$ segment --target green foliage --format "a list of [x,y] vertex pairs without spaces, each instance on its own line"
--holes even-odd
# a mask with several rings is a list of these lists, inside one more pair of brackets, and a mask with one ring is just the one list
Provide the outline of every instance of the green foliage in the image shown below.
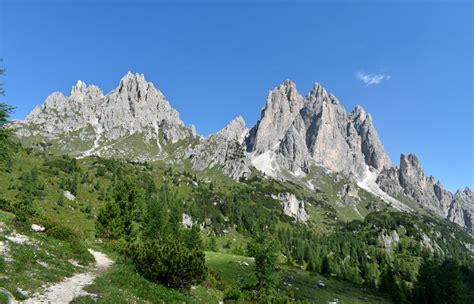
[[[212,251],[209,256],[221,256],[223,252],[237,254],[225,256],[218,264],[211,260],[207,261],[214,266],[213,273],[197,288],[216,289],[221,296],[224,290],[229,301],[252,302],[289,302],[291,298],[328,302],[335,298],[334,294],[349,303],[353,294],[358,294],[357,304],[366,302],[363,293],[378,295],[373,302],[382,302],[375,288],[391,296],[398,303],[411,301],[411,290],[416,287],[417,295],[423,295],[423,281],[418,274],[424,251],[423,242],[428,236],[443,252],[434,269],[440,268],[446,258],[458,260],[463,289],[451,288],[472,299],[472,260],[463,245],[471,240],[454,226],[429,217],[393,212],[373,212],[364,219],[346,223],[333,221],[328,224],[324,233],[311,221],[304,225],[296,223],[282,212],[280,203],[272,198],[271,194],[297,191],[297,195],[311,195],[296,186],[256,177],[238,182],[213,177],[211,183],[178,166],[168,167],[161,163],[143,164],[92,157],[78,160],[22,150],[15,160],[12,173],[0,174],[0,189],[5,198],[0,201],[0,209],[14,213],[23,221],[30,221],[47,226],[47,231],[36,236],[59,243],[69,250],[85,255],[84,238],[92,243],[95,236],[102,238],[105,246],[128,259],[118,258],[128,265],[120,280],[108,291],[110,298],[117,299],[116,293],[133,301],[138,287],[129,285],[125,278],[125,273],[151,290],[170,291],[156,282],[183,289],[202,281],[202,244],[201,235],[205,235],[205,248]],[[266,243],[266,239],[250,242],[248,253],[254,256],[255,260],[242,256],[248,240],[265,232],[275,237],[275,242]],[[401,239],[385,249],[380,239],[382,234],[388,235],[397,232]],[[65,203],[60,187],[78,193],[77,200]],[[182,213],[190,214],[195,224],[192,229],[185,229],[182,224]],[[59,219],[62,227],[39,221],[44,214]],[[311,197],[305,197],[309,213],[322,202]],[[321,212],[335,218],[335,208],[324,207]],[[320,279],[332,283],[323,288],[316,287]],[[277,263],[276,257],[286,258],[288,267]],[[152,298],[140,293],[139,298],[153,302]],[[276,275],[284,278],[279,286],[275,280]],[[28,229],[26,225],[16,222],[18,229]],[[183,266],[186,272],[183,281],[176,275],[182,276]],[[298,287],[300,291],[282,283],[290,283]],[[459,276],[451,275],[453,283],[458,281]],[[450,295],[440,295],[439,298],[450,299]],[[285,290],[284,294],[276,294],[276,290]],[[191,303],[187,297],[177,299]],[[442,272],[450,273],[448,266]],[[101,288],[107,289],[105,280]],[[32,259],[30,252],[24,256]],[[438,281],[431,286],[441,286]]]
[[472,292],[474,276],[473,272],[465,268],[462,272],[458,262],[452,259],[448,259],[441,261],[435,258],[433,259],[425,256],[422,264],[420,268],[419,274],[413,290],[413,303],[433,304],[444,303],[448,304],[461,303],[473,303],[474,299]]
[[12,202],[12,212],[15,214],[17,221],[22,222],[26,222],[31,218],[36,215],[37,215],[37,211],[32,201],[24,198],[20,198],[20,199]]
[[[106,272],[96,279],[92,285],[85,288],[88,292],[99,295],[99,299],[83,298],[76,299],[71,303],[97,303],[101,304],[124,303],[197,303],[191,295],[183,293],[177,290],[169,288],[164,285],[155,283],[141,276],[134,266],[129,263],[123,262],[117,262],[109,268]],[[214,303],[218,301],[202,301],[202,303]]]
[[46,234],[50,236],[60,240],[72,242],[75,241],[79,241],[80,237],[76,232],[69,227],[65,226],[60,223],[56,221],[51,219],[47,219],[43,218],[44,219],[40,219],[41,224],[45,226],[46,230],[45,231]]
[[200,283],[205,279],[207,270],[205,263],[204,252],[195,249],[190,250],[181,243],[173,240],[163,241],[152,240],[131,244],[128,249],[127,254],[140,272],[147,278],[153,281],[162,283],[168,286],[175,288],[189,289],[191,285]]
[[218,251],[217,242],[215,237],[210,237],[208,240],[207,245],[206,243],[206,248],[207,250],[216,252]]
[[[320,235],[316,234],[306,227],[299,227],[278,229],[277,234],[282,251],[290,264],[295,263],[302,266],[306,265],[307,270],[319,272],[328,275],[333,275],[356,284],[379,289],[389,295],[396,303],[403,303],[409,301],[413,284],[417,281],[418,270],[423,254],[422,239],[427,236],[441,246],[447,258],[455,259],[468,268],[472,270],[472,260],[464,248],[462,239],[464,235],[458,233],[458,229],[449,223],[439,221],[429,218],[404,213],[390,212],[375,212],[370,214],[362,221],[353,221],[342,225],[331,233]],[[398,232],[400,240],[390,248],[384,248],[380,239],[381,235]],[[439,231],[445,231],[443,238],[433,232],[433,226]],[[445,237],[450,237],[448,242]],[[467,243],[469,239],[464,239]]]
[[20,191],[18,196],[26,199],[33,200],[38,197],[44,197],[44,182],[41,177],[41,172],[37,167],[33,167],[31,170],[23,173],[20,178],[20,185],[19,189]]
[[130,239],[138,233],[137,224],[140,220],[144,206],[144,194],[137,181],[128,176],[117,178],[114,185],[113,192],[113,198],[106,203],[105,207],[100,210],[96,226],[98,236],[110,239],[117,239],[121,238]]
[[60,158],[56,158],[46,161],[42,166],[47,167],[51,170],[55,169],[55,168],[60,170],[65,173],[70,174],[74,173],[78,173],[80,172],[80,168],[75,158],[72,158],[66,155],[64,155]]
[[242,294],[241,290],[235,287],[231,287],[226,290],[224,294],[224,301],[237,301],[241,299],[242,298]]
[[256,289],[259,290],[270,291],[275,287],[277,256],[277,246],[275,241],[267,234],[260,234],[252,239],[249,243],[247,249],[248,255],[255,258],[255,275],[257,280]]
[[[10,139],[12,133],[11,130],[6,128],[5,125],[7,123],[10,116],[14,108],[3,102],[0,102],[0,165],[4,165],[11,161],[11,155],[15,149],[15,145]],[[5,92],[3,88],[2,83],[0,83],[0,96],[4,96]],[[0,69],[0,76],[3,76],[5,73],[5,69]]]

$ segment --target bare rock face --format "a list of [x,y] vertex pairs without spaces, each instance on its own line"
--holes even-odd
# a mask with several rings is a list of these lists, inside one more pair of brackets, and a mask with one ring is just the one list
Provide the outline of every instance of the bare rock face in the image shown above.
[[367,166],[378,169],[391,166],[391,162],[383,147],[373,126],[370,115],[366,115],[362,107],[358,107],[349,115],[335,96],[329,93],[319,84],[315,84],[313,88],[304,99],[300,96],[292,82],[287,81],[270,92],[268,99],[260,120],[250,132],[247,138],[247,150],[254,155],[261,155],[270,151],[274,153],[279,167],[295,172],[307,172],[313,163],[337,172],[363,177]]
[[467,187],[459,190],[454,194],[454,199],[448,215],[448,219],[454,222],[471,230],[471,232],[474,232],[474,227],[473,223],[474,217],[474,192]]
[[245,125],[245,121],[242,116],[238,116],[230,122],[229,123],[226,127],[219,131],[216,135],[219,135],[224,137],[232,141],[236,141],[241,144],[243,143],[245,138],[248,133],[248,130]]
[[340,200],[340,204],[344,206],[355,206],[356,204],[359,199],[358,193],[358,189],[351,183],[346,183],[348,184],[344,184],[337,194]]
[[306,222],[310,219],[305,209],[305,205],[304,201],[298,200],[296,196],[292,193],[281,193],[277,195],[272,195],[272,198],[279,200],[283,209],[283,212],[287,215],[294,218],[297,221],[302,222]]
[[396,230],[392,230],[390,233],[384,230],[379,236],[379,240],[383,248],[387,251],[391,251],[393,247],[397,245],[400,241],[400,238]]
[[[392,197],[402,194],[411,198],[424,208],[440,216],[469,229],[473,230],[474,198],[473,192],[467,188],[453,194],[446,190],[434,177],[426,176],[417,157],[411,154],[401,156],[399,166],[394,166],[386,153],[373,124],[372,117],[359,105],[349,114],[335,96],[329,93],[319,84],[315,84],[310,92],[304,97],[298,92],[294,83],[287,80],[269,92],[260,120],[250,130],[246,129],[243,117],[238,117],[217,133],[206,138],[198,137],[194,126],[186,127],[165,97],[151,82],[147,82],[142,74],[127,73],[117,87],[105,96],[98,87],[79,81],[73,86],[69,97],[57,92],[50,95],[43,104],[37,107],[22,121],[17,121],[10,124],[19,139],[34,146],[34,141],[39,141],[43,150],[54,148],[56,153],[69,154],[78,157],[92,155],[120,157],[142,160],[164,159],[182,163],[189,160],[196,171],[217,167],[236,180],[249,175],[253,167],[275,178],[284,178],[288,171],[295,176],[304,176],[316,165],[349,177],[364,189],[395,205],[404,205]],[[308,220],[303,203],[288,194],[279,198],[286,213],[302,221]],[[342,203],[353,204],[357,198],[356,190],[346,184],[339,194]]]
[[33,137],[41,137],[50,140],[58,140],[78,135],[83,145],[79,151],[75,145],[68,146],[68,142],[64,139],[63,144],[64,151],[76,155],[89,155],[93,154],[102,155],[104,151],[103,147],[112,142],[134,134],[142,134],[147,141],[154,141],[159,148],[162,143],[175,143],[180,140],[193,136],[193,130],[185,127],[176,110],[172,108],[164,96],[151,82],[147,82],[142,74],[129,73],[120,80],[118,87],[105,96],[97,86],[87,86],[84,82],[80,81],[73,87],[69,98],[58,92],[50,95],[43,104],[36,107],[26,118],[23,122],[17,122],[13,124],[18,138]]
[[388,168],[392,166],[392,164],[380,140],[372,122],[372,118],[370,114],[366,114],[363,108],[358,105],[351,113],[351,119],[353,122],[355,129],[361,138],[361,147],[366,163],[373,168],[378,169]]
[[360,139],[351,123],[345,110],[335,96],[328,94],[325,89],[317,83],[306,97],[306,106],[300,113],[306,129],[300,131],[302,131],[306,140],[309,156],[319,164],[336,172],[342,172],[346,174],[353,173],[359,176],[363,174],[365,168],[364,159],[360,147]]
[[381,171],[377,177],[376,181],[379,186],[381,190],[392,196],[396,196],[398,194],[403,192],[403,189],[400,184],[399,179],[399,170],[398,166],[393,166],[395,167],[386,168]]
[[431,176],[426,176],[417,156],[413,154],[402,154],[400,158],[400,167],[385,168],[377,177],[377,182],[382,190],[391,195],[403,194],[411,198],[422,207],[436,214],[472,231],[473,227],[472,222],[472,217],[474,213],[474,195],[469,188],[459,190],[454,194],[446,190],[441,183]]
[[215,134],[201,140],[197,146],[189,152],[189,157],[192,161],[193,169],[198,170],[203,170],[217,166],[222,167],[224,174],[235,179],[248,176],[250,172],[251,165],[249,159],[246,154],[243,144],[244,139],[248,131],[245,126],[245,122],[241,116],[233,120],[224,128]]
[[261,118],[257,124],[250,130],[250,135],[247,139],[247,148],[250,152],[255,151],[258,153],[262,153],[268,150],[272,150],[279,142],[283,137],[302,107],[303,107],[303,98],[298,92],[294,83],[288,79],[276,88],[269,92],[266,104],[261,114]]

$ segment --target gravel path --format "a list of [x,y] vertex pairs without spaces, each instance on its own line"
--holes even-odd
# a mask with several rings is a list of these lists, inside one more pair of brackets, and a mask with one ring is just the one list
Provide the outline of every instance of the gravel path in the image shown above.
[[13,295],[7,290],[3,288],[0,288],[0,293],[4,294],[7,298],[7,304],[16,304],[16,300],[15,302]]
[[95,257],[96,263],[94,269],[88,272],[77,274],[64,280],[57,284],[45,287],[40,291],[22,303],[29,304],[43,303],[56,304],[70,303],[74,298],[89,294],[83,290],[84,287],[93,283],[94,279],[107,269],[113,262],[105,254],[89,249],[89,252]]

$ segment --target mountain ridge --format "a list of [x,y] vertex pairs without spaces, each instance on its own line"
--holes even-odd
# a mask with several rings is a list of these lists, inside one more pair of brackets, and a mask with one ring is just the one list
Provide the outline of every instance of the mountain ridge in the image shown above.
[[348,176],[354,183],[400,210],[412,210],[397,200],[397,196],[404,195],[414,200],[421,208],[425,208],[472,231],[474,196],[470,190],[449,192],[434,178],[426,177],[417,156],[402,154],[398,167],[392,163],[377,133],[371,116],[360,105],[348,113],[337,98],[318,83],[304,96],[299,93],[294,82],[287,80],[268,92],[266,103],[261,112],[261,117],[253,127],[247,129],[243,118],[239,116],[218,132],[205,137],[199,136],[192,125],[186,126],[162,92],[145,79],[144,75],[128,72],[120,81],[117,87],[105,95],[97,86],[78,81],[68,97],[59,92],[52,93],[43,104],[39,105],[22,121],[16,121],[11,124],[20,140],[28,145],[80,157],[95,155],[106,157],[126,157],[141,161],[156,160],[166,160],[176,163],[189,161],[194,170],[201,171],[216,167],[222,168],[224,174],[234,179],[247,178],[254,168],[274,178],[283,179],[286,171],[296,178],[305,177],[315,165]]

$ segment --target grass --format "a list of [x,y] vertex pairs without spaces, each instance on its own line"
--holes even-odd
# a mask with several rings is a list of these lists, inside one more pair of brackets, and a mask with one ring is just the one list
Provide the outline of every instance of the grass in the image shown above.
[[97,301],[87,296],[75,299],[74,303],[100,303],[109,304],[116,303],[217,303],[222,297],[222,292],[201,286],[194,287],[187,293],[178,290],[172,289],[160,284],[154,283],[142,277],[135,269],[132,265],[125,262],[118,262],[110,267],[104,274],[95,280],[94,284],[85,288],[85,290],[98,296]]
[[[284,267],[284,269],[279,288],[284,291],[293,293],[296,298],[300,300],[305,300],[311,303],[327,303],[338,299],[340,304],[347,303],[355,304],[370,303],[391,303],[389,300],[374,292],[351,284],[343,281],[330,278],[317,274],[308,272],[295,268]],[[325,287],[318,286],[319,280],[325,284]]]
[[0,294],[0,304],[7,304],[8,299],[4,294]]
[[[20,226],[13,221],[13,215],[0,211],[0,220],[3,226],[3,231],[0,235],[0,240],[8,247],[7,256],[3,257],[0,269],[0,286],[8,290],[18,298],[17,288],[25,290],[31,294],[40,287],[46,283],[52,283],[60,281],[65,277],[70,276],[76,273],[85,271],[87,267],[77,266],[73,265],[69,260],[75,260],[84,265],[91,261],[92,257],[80,244],[58,240],[43,233],[35,233],[29,230],[29,226]],[[21,244],[13,243],[5,238],[13,232],[19,233],[28,237],[28,242]]]
[[[222,279],[224,283],[226,288],[233,286],[241,286],[250,284],[254,282],[253,271],[253,267],[254,263],[253,259],[247,257],[230,254],[219,253],[213,252],[206,252],[206,261],[207,265],[210,269],[218,274]],[[246,262],[249,266],[242,265],[242,262]]]
[[[140,276],[130,264],[119,262],[114,265],[86,290],[99,295],[98,303],[136,303],[159,302],[216,303],[221,300],[226,289],[232,287],[244,287],[254,284],[253,261],[247,257],[232,254],[243,250],[247,238],[230,227],[230,232],[216,238],[217,246],[222,252],[206,252],[206,261],[215,282],[206,282],[185,293],[149,281]],[[96,180],[103,187],[110,185],[112,176],[108,173],[104,176],[94,176],[100,159],[89,157],[78,161],[81,171],[89,175],[92,182],[86,182],[79,185],[76,201],[64,200],[63,206],[57,204],[58,198],[63,192],[59,185],[64,172],[54,173],[55,171],[44,166],[45,161],[60,157],[43,154],[28,153],[21,151],[17,156],[10,173],[0,174],[0,192],[4,198],[14,199],[19,190],[11,186],[17,182],[21,174],[34,167],[40,168],[45,184],[44,197],[38,198],[36,203],[40,210],[42,216],[59,219],[63,225],[74,230],[84,244],[94,248],[100,246],[95,243],[95,217],[99,209],[105,203],[98,199],[98,194],[94,187]],[[56,282],[74,273],[84,271],[81,267],[72,266],[68,259],[81,259],[80,250],[69,243],[41,234],[30,232],[28,227],[14,227],[19,232],[28,236],[35,242],[33,246],[11,244],[11,254],[15,261],[8,263],[0,263],[0,285],[13,292],[19,287],[31,293],[36,290],[45,282]],[[258,179],[254,182],[275,192],[292,192],[305,201],[311,220],[309,224],[315,231],[323,233],[329,231],[342,220],[359,219],[369,213],[364,204],[373,199],[369,194],[356,206],[358,213],[352,207],[335,209],[336,195],[345,180],[335,181],[334,176],[321,171],[318,176],[312,176],[319,191],[310,191],[297,183]],[[387,303],[385,299],[351,284],[331,278],[326,278],[294,268],[282,266],[282,280],[278,288],[283,292],[294,294],[296,298],[316,303],[326,303],[337,298],[345,303]],[[232,187],[251,187],[247,183],[237,184],[216,168],[197,173],[199,178],[213,181],[214,189],[219,192],[229,194]],[[188,199],[196,189],[191,177],[178,173],[180,167],[175,167],[173,179],[177,179],[176,190],[180,198]],[[163,175],[166,168],[161,162],[153,162],[150,172],[158,187],[164,183]],[[13,214],[0,212],[0,220],[12,227]],[[75,303],[92,303],[93,299],[89,297],[81,297]],[[318,280],[328,281],[326,289],[316,287]],[[80,210],[89,203],[93,209],[88,215]],[[278,225],[291,225],[286,221],[278,221]],[[204,187],[207,182],[198,180],[197,184]],[[280,211],[277,203],[271,210]],[[114,257],[113,251],[108,250],[108,254]],[[182,143],[177,143],[177,150]],[[244,262],[250,265],[245,267]]]
[[[109,268],[101,277],[97,278],[93,285],[86,287],[85,290],[91,293],[99,295],[97,303],[141,303],[172,302],[190,302],[191,297],[177,291],[168,288],[162,285],[155,284],[145,279],[137,273],[133,266],[129,264],[120,263],[116,263]],[[74,301],[74,303],[95,303],[90,297],[84,297]]]
[[[341,303],[391,303],[388,299],[370,290],[330,277],[326,277],[319,274],[307,272],[297,268],[284,265],[280,265],[278,291],[293,295],[296,299],[313,303],[327,303],[336,299]],[[222,278],[225,288],[236,286],[249,286],[255,283],[253,272],[254,262],[251,258],[236,255],[212,252],[206,252],[206,260],[208,267]],[[325,286],[324,288],[318,286],[319,281],[324,282]],[[242,265],[242,262],[247,262],[249,266]]]

